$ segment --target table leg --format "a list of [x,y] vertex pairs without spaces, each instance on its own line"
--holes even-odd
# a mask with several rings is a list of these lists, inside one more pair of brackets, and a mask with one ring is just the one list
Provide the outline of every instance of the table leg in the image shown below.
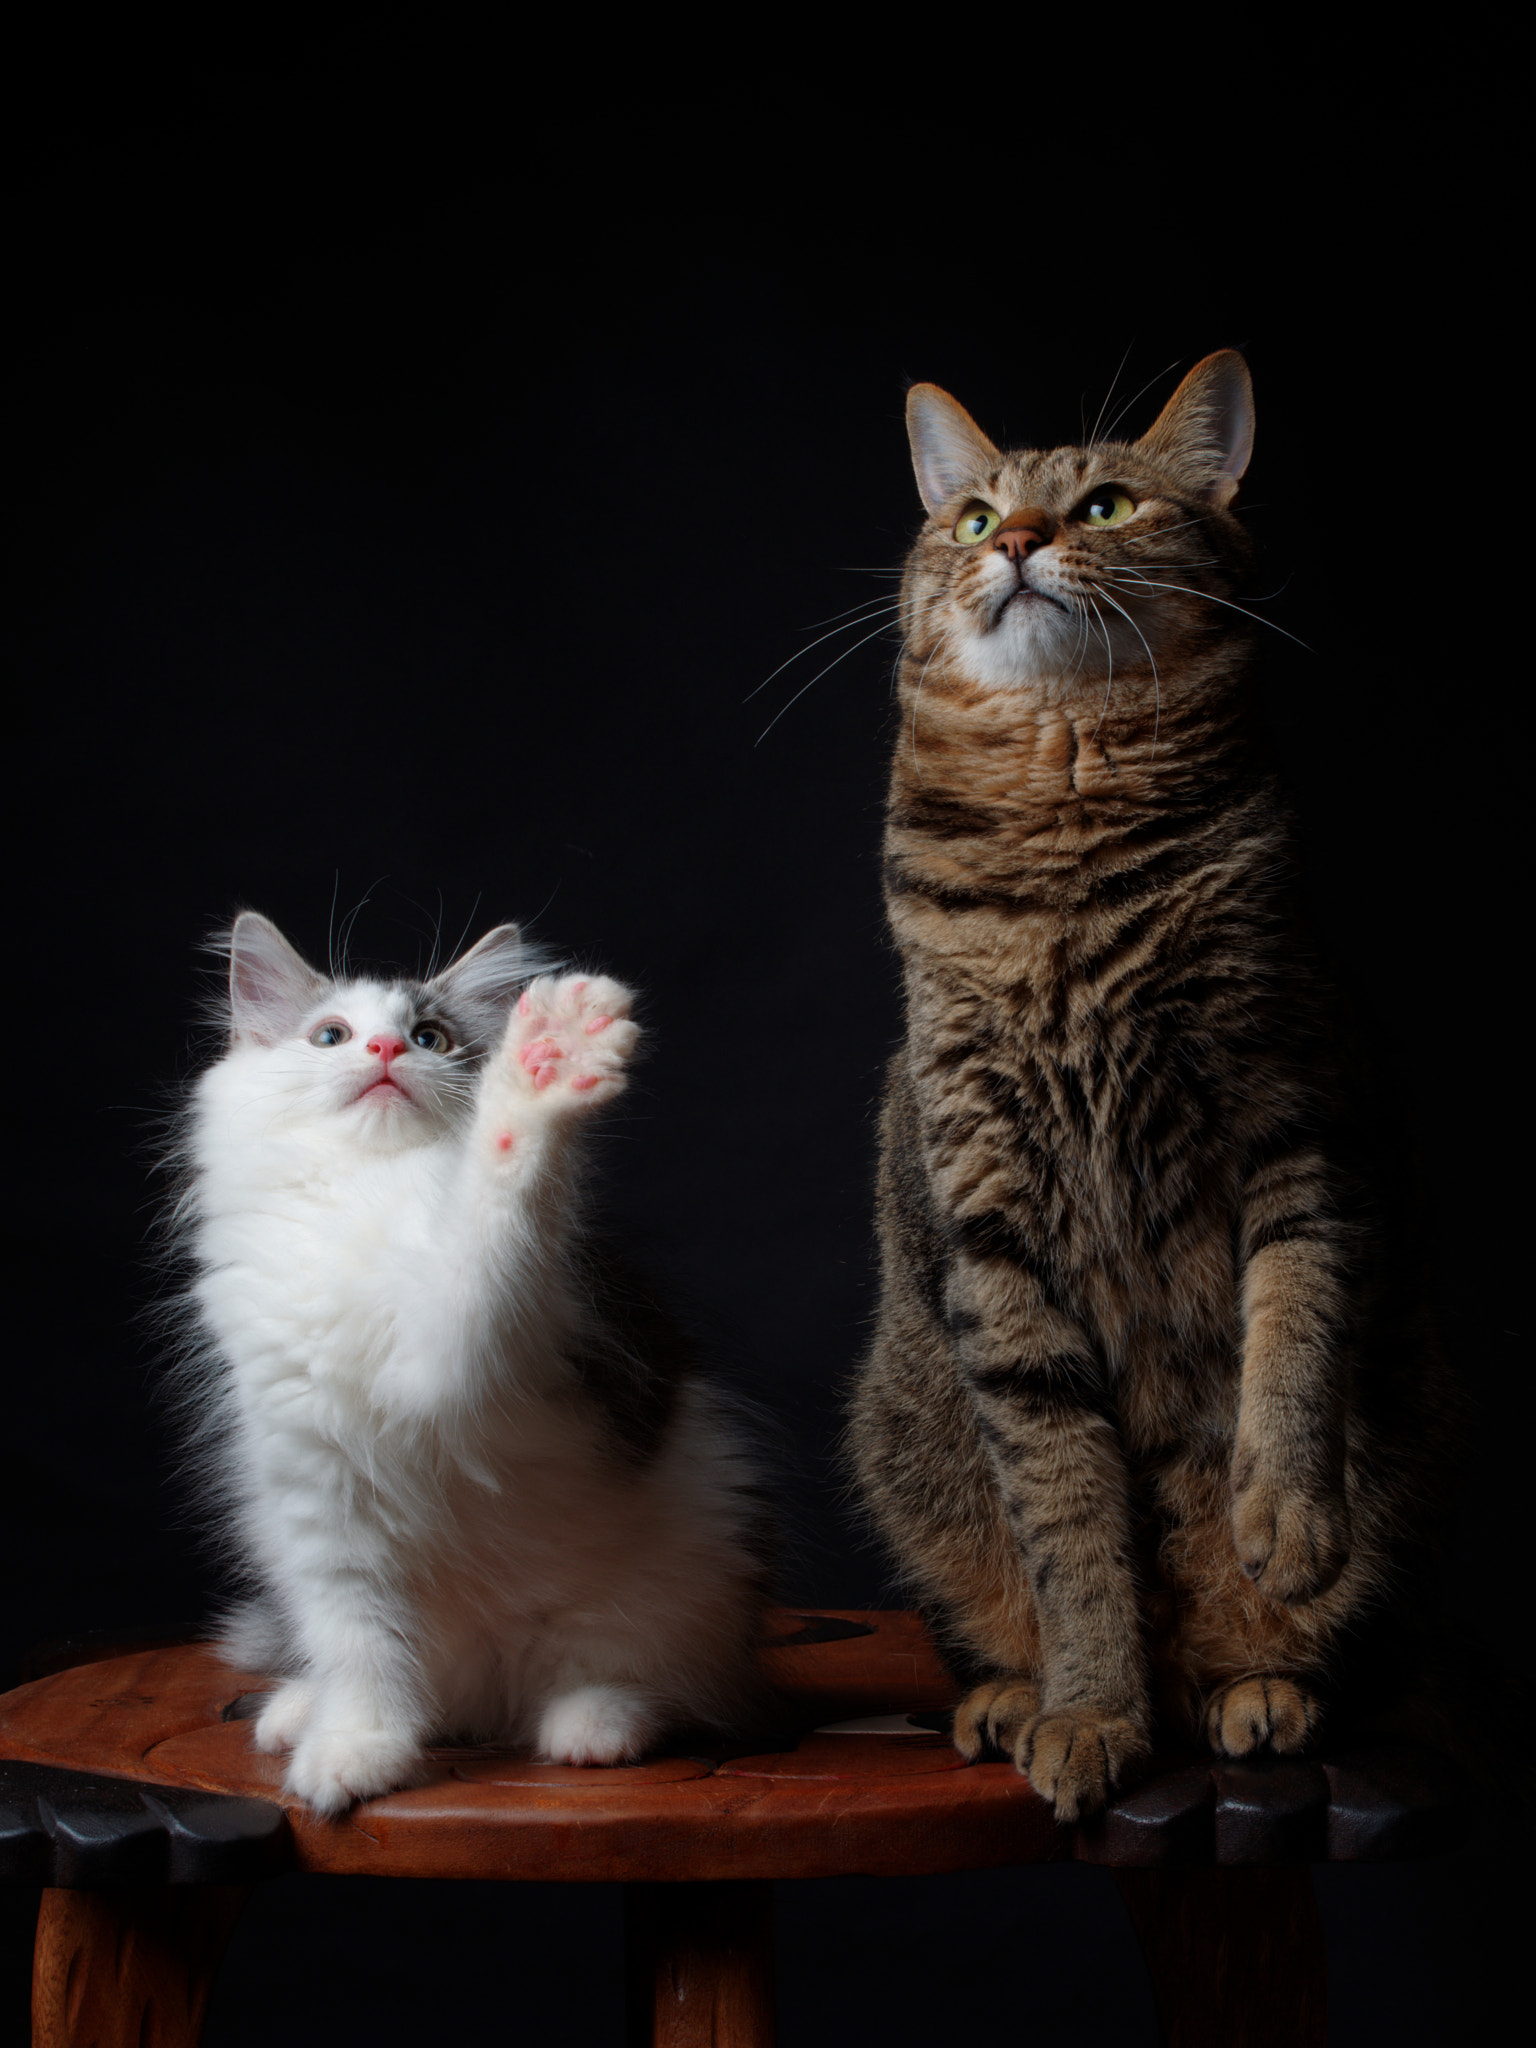
[[1327,2008],[1326,1955],[1309,1870],[1304,1866],[1260,1867],[1233,1866],[1190,1870],[1116,1868],[1111,1872],[1137,1931],[1168,2048],[1325,2048]]
[[772,1889],[768,1882],[631,1883],[625,1887],[626,1984],[630,2048],[773,2048],[775,2037]]
[[248,1891],[244,1886],[182,1885],[174,1886],[126,1886],[91,1890],[43,1889],[33,1957],[32,2048],[197,2048],[215,1972]]

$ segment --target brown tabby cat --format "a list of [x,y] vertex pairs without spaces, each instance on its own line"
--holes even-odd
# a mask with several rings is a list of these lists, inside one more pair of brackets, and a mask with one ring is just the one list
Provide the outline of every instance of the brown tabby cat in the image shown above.
[[888,1076],[879,1200],[884,1282],[877,1335],[854,1399],[853,1448],[865,1495],[969,1690],[955,1718],[962,1753],[1001,1749],[1068,1820],[1099,1808],[1149,1752],[1155,1712],[1229,1755],[1302,1748],[1318,1721],[1323,1676],[1384,1595],[1435,1488],[1442,1394],[1429,1355],[1382,1311],[1355,1189],[1331,1136],[1338,1108],[1328,1003],[1289,910],[1286,818],[1256,750],[1246,700],[1252,649],[1241,593],[1251,551],[1231,508],[1254,440],[1250,378],[1241,356],[1225,350],[1198,364],[1141,441],[1001,453],[947,393],[920,383],[907,401],[914,468],[929,516],[905,571],[901,708],[886,840],[886,901],[906,973],[907,1038]]

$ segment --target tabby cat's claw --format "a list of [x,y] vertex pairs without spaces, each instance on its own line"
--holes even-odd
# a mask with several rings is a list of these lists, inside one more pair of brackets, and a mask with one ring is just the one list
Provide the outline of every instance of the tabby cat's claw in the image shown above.
[[1016,1736],[1024,1724],[1040,1710],[1040,1689],[1034,1681],[1023,1676],[989,1680],[976,1687],[956,1710],[952,1736],[958,1750],[969,1762],[977,1761],[988,1748],[1011,1757]]
[[1278,1676],[1251,1676],[1232,1681],[1217,1692],[1207,1706],[1205,1720],[1207,1738],[1215,1752],[1232,1757],[1245,1756],[1265,1748],[1284,1755],[1302,1751],[1322,1715],[1317,1697],[1296,1681]]

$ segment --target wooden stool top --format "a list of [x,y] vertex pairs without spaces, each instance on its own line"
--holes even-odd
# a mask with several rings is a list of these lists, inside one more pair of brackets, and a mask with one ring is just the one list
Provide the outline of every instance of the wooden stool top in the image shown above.
[[1139,1867],[1285,1862],[1430,1853],[1453,1845],[1463,1832],[1456,1786],[1432,1756],[1378,1745],[1317,1759],[1231,1764],[1208,1758],[1162,1770],[1088,1826],[1065,1828],[1008,1762],[965,1765],[943,1730],[955,1694],[917,1617],[900,1612],[823,1611],[773,1614],[761,1662],[798,1734],[743,1742],[683,1741],[632,1767],[590,1768],[538,1764],[524,1751],[466,1747],[429,1750],[429,1781],[320,1821],[282,1791],[283,1760],[256,1753],[244,1722],[267,1680],[233,1670],[206,1644],[153,1648],[64,1669],[0,1697],[0,1874],[76,1886],[142,1880],[239,1882],[284,1866],[333,1873],[462,1878],[653,1881],[918,1874],[1071,1858]]

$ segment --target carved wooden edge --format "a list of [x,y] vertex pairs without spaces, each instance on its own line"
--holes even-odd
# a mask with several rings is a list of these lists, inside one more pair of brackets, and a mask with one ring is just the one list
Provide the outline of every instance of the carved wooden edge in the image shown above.
[[1118,1868],[1198,1869],[1382,1860],[1442,1854],[1471,1840],[1478,1820],[1468,1787],[1439,1753],[1407,1745],[1381,1743],[1314,1758],[1210,1759],[1159,1773],[1078,1829],[1073,1852],[1078,1860]]
[[0,1760],[0,1879],[70,1889],[126,1885],[247,1885],[292,1866],[294,1859],[289,1823],[281,1806],[255,1798],[154,1785],[30,1763]]

